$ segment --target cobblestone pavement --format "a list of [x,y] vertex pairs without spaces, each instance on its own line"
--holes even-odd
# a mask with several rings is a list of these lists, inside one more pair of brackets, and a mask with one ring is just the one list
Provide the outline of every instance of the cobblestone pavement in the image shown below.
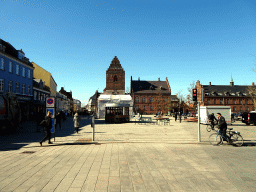
[[82,116],[82,126],[78,134],[74,132],[72,118],[62,122],[62,129],[56,128],[54,144],[48,145],[46,141],[41,148],[39,142],[43,137],[43,132],[37,133],[35,122],[27,122],[13,134],[0,137],[0,191],[48,191],[85,191],[90,192],[111,191],[115,192],[126,191],[150,191],[154,192],[185,191],[256,191],[255,148],[256,141],[255,126],[245,126],[241,123],[234,123],[231,127],[235,130],[240,131],[245,141],[245,145],[241,147],[235,147],[230,145],[212,146],[208,143],[208,138],[211,133],[207,132],[205,125],[201,125],[202,142],[198,142],[197,122],[176,122],[172,119],[170,125],[140,125],[132,123],[120,124],[105,124],[103,120],[96,120],[95,131],[95,141],[91,141],[92,136],[91,119]]

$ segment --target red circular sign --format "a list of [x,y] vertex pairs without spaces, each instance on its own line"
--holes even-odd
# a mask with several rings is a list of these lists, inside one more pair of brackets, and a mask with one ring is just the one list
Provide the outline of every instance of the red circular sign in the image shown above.
[[47,101],[47,104],[51,105],[52,103],[53,105],[53,99],[49,98]]

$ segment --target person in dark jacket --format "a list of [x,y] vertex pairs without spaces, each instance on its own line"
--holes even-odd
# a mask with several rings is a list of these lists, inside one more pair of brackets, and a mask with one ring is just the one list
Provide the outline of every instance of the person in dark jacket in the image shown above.
[[48,111],[47,116],[45,118],[45,122],[44,127],[45,137],[40,141],[40,145],[42,146],[42,142],[44,142],[48,137],[48,144],[54,144],[49,140],[51,139],[51,135],[52,121],[52,113]]
[[177,119],[177,112],[175,112],[175,122]]
[[214,130],[214,124],[215,126],[214,121],[215,119],[217,122],[216,116],[215,118],[214,113],[213,113],[209,115],[209,119],[208,117],[212,130]]
[[[222,135],[230,140],[230,138],[226,135],[227,125],[224,117],[220,115],[222,114],[221,113],[217,113],[218,122],[218,126],[220,130],[220,131],[222,134]],[[223,140],[227,141],[224,137],[223,139]]]
[[56,116],[56,129],[58,124],[61,130],[61,113],[59,111],[58,114]]

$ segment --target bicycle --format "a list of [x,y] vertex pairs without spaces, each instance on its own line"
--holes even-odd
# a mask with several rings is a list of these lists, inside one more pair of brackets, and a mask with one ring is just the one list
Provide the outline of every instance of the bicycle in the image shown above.
[[[212,123],[208,124],[207,125],[206,129],[209,133],[212,129],[213,130],[217,131],[218,129],[214,126],[218,124],[216,120],[214,121],[214,125],[210,124]],[[215,128],[214,129],[214,127],[215,127]]]
[[232,144],[238,146],[242,146],[244,142],[243,139],[243,138],[240,134],[240,132],[235,131],[231,131],[234,129],[232,128],[227,128],[227,132],[226,133],[229,138],[224,137],[222,133],[221,133],[219,129],[217,132],[218,133],[214,133],[209,136],[209,142],[213,145],[222,145],[223,143],[223,139],[224,139],[230,144]]

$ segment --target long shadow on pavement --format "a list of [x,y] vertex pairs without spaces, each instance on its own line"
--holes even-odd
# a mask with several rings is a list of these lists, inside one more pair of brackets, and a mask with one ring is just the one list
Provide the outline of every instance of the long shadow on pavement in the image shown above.
[[[43,139],[44,135],[43,129],[41,126],[40,131],[41,132],[37,132],[37,126],[35,121],[27,121],[20,125],[17,129],[15,133],[3,135],[0,136],[0,151],[13,150],[17,150],[34,142],[38,142],[38,143]],[[68,117],[66,120],[61,122],[61,130],[58,125],[56,129],[55,130],[55,137],[65,137],[73,134],[74,132],[74,126],[73,117]],[[81,127],[91,124],[91,119],[88,117],[80,116],[81,118]],[[54,136],[54,133],[51,134],[52,140]]]

